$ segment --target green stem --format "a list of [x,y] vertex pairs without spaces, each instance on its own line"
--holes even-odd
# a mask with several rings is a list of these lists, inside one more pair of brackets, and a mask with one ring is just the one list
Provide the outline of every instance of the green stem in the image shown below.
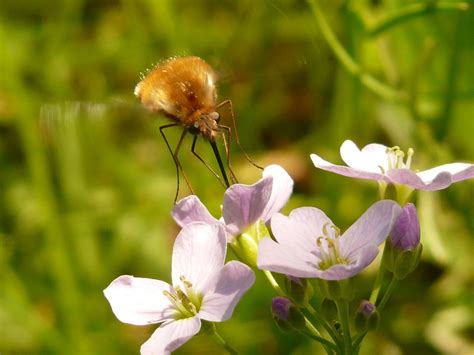
[[358,334],[355,338],[355,339],[353,343],[353,349],[357,349],[360,345],[360,344],[364,338],[366,336],[367,332],[365,332]]
[[239,353],[227,343],[217,331],[217,329],[214,323],[212,323],[212,333],[213,337],[216,341],[218,343],[230,354],[234,355]]
[[378,312],[381,313],[384,307],[391,296],[398,282],[398,281],[394,275],[393,275],[392,279],[382,299],[377,307]]
[[376,94],[387,100],[397,102],[402,101],[406,101],[407,97],[406,93],[400,91],[384,83],[364,72],[360,65],[356,61],[345,49],[336,37],[323,14],[318,2],[313,0],[308,0],[310,6],[315,19],[321,30],[323,36],[331,49],[341,63],[351,75],[357,77],[364,86]]
[[344,346],[344,350],[346,355],[350,355],[352,350],[352,344],[350,330],[348,314],[348,306],[347,301],[337,301],[335,302],[337,307],[339,318],[341,322],[343,330]]
[[279,296],[286,296],[282,289],[281,288],[278,283],[273,276],[273,275],[270,271],[266,270],[263,270],[263,272],[272,286]]
[[401,23],[405,22],[414,18],[438,11],[451,10],[457,10],[464,11],[468,10],[470,6],[467,2],[445,1],[426,1],[428,2],[412,4],[399,9],[387,15],[376,23],[375,25],[370,26],[366,32],[370,37],[375,37],[392,28],[395,27]]
[[307,335],[307,336],[320,343],[328,350],[328,348],[334,351],[337,351],[337,346],[329,341],[321,337],[319,333],[312,323],[305,317],[305,325],[308,331],[303,332]]
[[323,326],[326,331],[337,345],[339,342],[339,338],[335,331],[332,328],[320,314],[310,305],[309,304],[306,308],[311,315],[311,316],[315,318],[317,322]]
[[384,248],[382,258],[377,274],[371,294],[369,301],[373,304],[375,305],[379,294],[384,275],[384,270],[383,263],[386,253],[386,243],[384,243]]

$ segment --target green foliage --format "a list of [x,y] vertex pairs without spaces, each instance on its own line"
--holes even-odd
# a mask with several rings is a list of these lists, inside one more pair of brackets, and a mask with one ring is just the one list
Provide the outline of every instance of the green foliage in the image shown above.
[[[135,353],[155,328],[127,326],[116,320],[101,291],[118,275],[125,274],[169,280],[171,248],[178,229],[170,217],[176,185],[175,168],[157,128],[168,121],[146,113],[132,95],[140,73],[162,59],[177,55],[199,55],[220,72],[219,99],[233,99],[242,144],[259,164],[279,163],[295,178],[295,193],[286,209],[307,205],[323,208],[340,227],[350,225],[377,197],[376,185],[316,171],[308,158],[312,151],[337,162],[337,148],[348,137],[361,146],[374,141],[416,150],[414,166],[422,169],[454,161],[465,161],[474,158],[473,121],[474,104],[473,59],[474,11],[468,1],[313,1],[279,0],[257,1],[189,1],[152,0],[96,1],[88,0],[50,1],[1,0],[0,7],[0,353],[114,354]],[[378,331],[368,336],[360,353],[466,353],[473,351],[472,334],[473,229],[472,180],[438,193],[419,193],[418,200],[424,252],[419,267],[403,281],[382,313]],[[274,294],[260,275],[255,285],[243,299],[231,321],[218,325],[222,335],[243,354],[302,354],[323,352],[321,347],[295,335],[282,335],[273,323],[269,307]],[[202,164],[188,152],[189,140],[181,153],[182,163],[201,199],[217,217],[224,190]],[[237,175],[245,184],[254,182],[260,176],[233,144],[231,158]],[[222,351],[208,336],[197,336],[176,353],[210,353]],[[366,298],[375,272],[371,268],[356,278],[357,293],[351,312],[355,312],[359,298]],[[201,141],[197,149],[206,161],[213,161],[210,149]],[[173,143],[179,138],[179,129],[169,136]]]

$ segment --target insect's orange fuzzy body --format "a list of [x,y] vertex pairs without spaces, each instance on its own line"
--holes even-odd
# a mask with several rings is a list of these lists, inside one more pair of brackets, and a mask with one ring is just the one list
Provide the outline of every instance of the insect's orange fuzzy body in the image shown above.
[[193,134],[199,134],[214,142],[218,129],[219,115],[216,111],[216,90],[215,83],[217,76],[213,69],[202,59],[197,56],[172,58],[159,64],[148,73],[137,85],[135,89],[135,94],[146,108],[153,112],[163,114],[182,124]]

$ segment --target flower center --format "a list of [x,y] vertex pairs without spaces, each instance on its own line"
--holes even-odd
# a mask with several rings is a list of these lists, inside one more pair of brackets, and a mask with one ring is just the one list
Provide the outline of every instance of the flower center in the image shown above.
[[[393,146],[395,147],[387,148],[386,152],[387,156],[387,166],[388,170],[393,169],[404,169],[402,168],[410,169],[412,158],[414,151],[412,148],[409,148],[406,154],[401,150],[398,146]],[[386,172],[383,167],[379,166],[383,173]],[[406,155],[406,159],[404,162],[405,154]]]
[[[349,263],[347,259],[341,255],[339,245],[340,230],[336,226],[329,223],[327,223],[323,226],[322,231],[323,235],[316,238],[316,243],[319,249],[321,262],[320,260],[319,264],[319,268],[324,271],[334,265],[341,264],[347,265]],[[330,229],[333,229],[331,234]]]
[[163,293],[169,300],[174,307],[177,313],[176,319],[189,318],[195,316],[198,312],[200,308],[202,301],[202,296],[193,289],[192,283],[186,280],[184,276],[180,276],[181,286],[174,286],[174,292],[170,292],[165,290]]

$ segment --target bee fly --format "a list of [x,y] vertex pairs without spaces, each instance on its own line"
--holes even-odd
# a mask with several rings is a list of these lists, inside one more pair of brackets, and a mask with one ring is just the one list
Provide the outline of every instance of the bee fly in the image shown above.
[[[236,138],[236,142],[247,158],[254,166],[263,169],[255,164],[241,147],[236,127],[231,100],[227,100],[216,105],[217,96],[215,83],[217,76],[213,68],[198,56],[185,57],[171,58],[159,64],[153,69],[137,84],[134,93],[146,108],[152,112],[162,114],[172,119],[174,123],[161,126],[160,131],[173,158],[177,171],[177,189],[175,197],[175,203],[179,192],[179,173],[181,172],[191,192],[194,193],[187,177],[178,158],[178,154],[185,136],[190,132],[193,136],[191,151],[219,180],[225,187],[229,187],[230,183],[216,143],[216,138],[220,136],[223,140],[226,157],[226,165],[233,183],[237,183],[237,178],[232,170],[230,162],[230,149],[231,128],[220,123],[220,115],[216,110],[225,105],[229,105]],[[222,175],[223,183],[218,174],[195,151],[196,142],[199,135],[209,141],[218,164]],[[184,128],[176,147],[173,151],[164,133],[165,128],[180,126]]]

